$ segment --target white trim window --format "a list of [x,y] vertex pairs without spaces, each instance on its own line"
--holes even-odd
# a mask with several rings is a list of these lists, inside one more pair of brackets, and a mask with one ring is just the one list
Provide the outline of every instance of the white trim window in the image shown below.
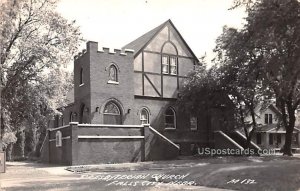
[[197,117],[193,116],[191,116],[190,119],[190,127],[191,131],[196,131],[198,129],[197,124]]
[[177,75],[177,57],[175,56],[166,55],[162,55],[162,73],[164,74]]
[[163,55],[162,58],[162,73],[164,74],[168,74],[169,72],[169,57],[167,55]]
[[172,75],[176,75],[177,73],[177,62],[176,57],[172,56],[170,56],[170,74]]
[[146,108],[142,108],[140,112],[140,118],[141,124],[149,124],[149,112]]
[[273,124],[273,115],[271,114],[265,114],[265,124]]
[[56,142],[56,147],[61,147],[62,145],[62,135],[61,131],[57,131],[56,134],[56,140],[55,138]]

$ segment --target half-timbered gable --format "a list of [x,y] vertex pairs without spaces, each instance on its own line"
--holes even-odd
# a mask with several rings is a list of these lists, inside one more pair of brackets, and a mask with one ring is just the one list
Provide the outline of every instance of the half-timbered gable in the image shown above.
[[135,95],[138,96],[152,97],[169,98],[177,98],[179,88],[187,74],[194,69],[194,65],[198,64],[198,60],[171,21],[167,21],[124,47],[135,50],[134,69]]

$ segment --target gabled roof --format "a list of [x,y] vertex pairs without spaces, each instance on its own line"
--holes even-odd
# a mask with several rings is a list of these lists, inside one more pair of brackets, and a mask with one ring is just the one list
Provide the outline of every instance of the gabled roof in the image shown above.
[[122,49],[133,49],[134,51],[134,55],[136,56],[148,43],[149,42],[162,30],[168,21],[165,22],[157,27],[146,33],[135,40],[124,46]]
[[121,49],[133,49],[134,51],[134,57],[136,57],[150,42],[167,24],[170,24],[175,30],[178,34],[181,39],[187,48],[191,53],[194,58],[198,61],[199,61],[193,52],[183,38],[179,32],[170,19],[168,20],[157,27],[146,33],[140,37],[126,45]]

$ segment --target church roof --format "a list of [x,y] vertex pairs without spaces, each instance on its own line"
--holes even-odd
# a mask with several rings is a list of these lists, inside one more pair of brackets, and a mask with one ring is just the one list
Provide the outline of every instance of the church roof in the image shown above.
[[141,49],[143,49],[146,44],[151,41],[154,36],[164,27],[169,20],[167,21],[155,28],[146,33],[135,40],[124,46],[123,49],[133,49],[135,51],[134,54],[135,56],[139,53]]
[[134,50],[134,56],[136,57],[148,44],[168,23],[173,27],[178,34],[181,39],[196,60],[198,61],[197,57],[195,55],[183,38],[170,19],[160,25],[146,33],[135,40],[124,46],[122,49],[130,49]]

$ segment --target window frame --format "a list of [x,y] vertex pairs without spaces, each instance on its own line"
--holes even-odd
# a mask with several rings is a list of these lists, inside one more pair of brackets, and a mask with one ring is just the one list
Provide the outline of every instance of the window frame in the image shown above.
[[80,86],[84,85],[83,76],[83,69],[81,66],[80,73],[80,80],[79,78],[80,82],[79,80],[79,86]]
[[61,131],[57,131],[55,135],[56,148],[57,147],[62,147],[62,135]]
[[[177,71],[178,64],[177,63],[177,57],[175,56],[169,56],[169,68],[170,72],[169,70],[170,75],[177,75],[178,72]],[[172,73],[172,67],[175,67],[175,73]],[[175,63],[175,65],[172,65],[172,61],[171,63],[172,59],[174,59]]]
[[[176,130],[177,126],[176,121],[177,123],[176,114],[176,113],[174,109],[175,108],[169,107],[165,110],[164,115],[164,121],[165,129],[168,130]],[[167,123],[166,121],[166,117],[173,117],[173,125],[171,123]],[[168,115],[166,114],[168,110],[172,111],[173,115]],[[168,126],[171,124],[172,126]]]
[[[119,78],[118,80],[119,76],[118,73],[118,69],[115,64],[111,64],[108,69],[108,82],[106,83],[111,84],[119,84]],[[111,72],[112,68],[114,72],[113,78],[111,78],[112,74],[111,76]]]
[[[190,130],[193,131],[197,131],[198,129],[198,118],[195,116],[190,116]],[[196,126],[192,128],[192,120],[194,117],[196,124]]]
[[[145,124],[150,124],[150,113],[148,109],[144,107],[142,109],[141,107],[140,114],[140,121],[142,125]],[[146,119],[142,119],[142,112],[145,111],[146,113],[147,118]],[[143,121],[146,121],[146,123],[143,123]]]
[[[119,107],[115,102],[111,101],[110,101],[106,103],[104,107],[103,114],[108,115],[121,115],[121,111]],[[118,114],[114,113],[109,113],[105,112],[106,108],[109,104],[110,104],[114,105],[117,109],[119,113]]]
[[[103,123],[106,124],[116,124],[114,123],[107,123],[105,122],[105,118],[111,116],[115,116],[119,118],[115,118],[117,121],[116,125],[117,124],[121,124],[119,125],[123,124],[123,111],[120,105],[116,102],[111,100],[111,101],[106,102],[105,106],[104,104],[103,113]],[[115,106],[113,107],[116,107],[118,113],[114,113],[108,112],[105,111],[108,105],[110,105],[111,104]]]
[[[167,75],[177,76],[178,74],[178,56],[174,55],[166,54],[162,54],[161,65],[161,73]],[[172,68],[175,67],[175,73],[172,72]],[[167,67],[167,72],[165,72],[164,68]],[[172,60],[174,60],[175,64],[172,64]],[[166,59],[166,64],[165,61],[165,57]]]
[[73,116],[74,115],[73,112],[70,112],[69,117],[69,122],[73,122],[74,121]]
[[267,113],[265,113],[265,117],[264,118],[265,124],[273,124],[273,114]]

